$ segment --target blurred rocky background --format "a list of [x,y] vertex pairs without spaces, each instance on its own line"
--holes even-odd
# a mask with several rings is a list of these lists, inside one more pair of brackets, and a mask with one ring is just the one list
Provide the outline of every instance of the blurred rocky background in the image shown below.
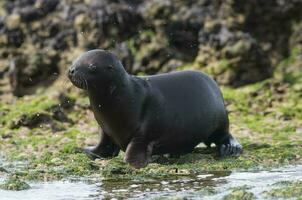
[[87,50],[98,48],[108,49],[116,53],[122,61],[127,71],[134,74],[153,74],[182,69],[197,69],[211,74],[219,84],[237,87],[263,80],[272,77],[276,72],[282,75],[280,80],[292,82],[302,70],[302,0],[296,0],[199,0],[50,0],[0,0],[0,94],[11,94],[18,96],[35,93],[40,87],[47,87],[53,84],[55,80],[64,75],[67,68],[78,55]]

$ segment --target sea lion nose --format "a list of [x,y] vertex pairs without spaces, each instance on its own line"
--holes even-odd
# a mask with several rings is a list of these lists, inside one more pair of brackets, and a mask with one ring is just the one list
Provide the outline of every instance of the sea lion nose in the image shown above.
[[75,68],[74,67],[70,67],[68,71],[69,75],[72,75],[70,76],[74,75],[75,71]]

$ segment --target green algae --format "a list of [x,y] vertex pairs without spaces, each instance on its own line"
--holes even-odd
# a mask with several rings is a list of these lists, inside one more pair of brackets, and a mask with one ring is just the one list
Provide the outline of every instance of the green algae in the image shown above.
[[265,196],[269,197],[270,198],[292,198],[296,197],[297,198],[302,196],[302,183],[301,181],[293,182],[287,181],[283,181],[273,185],[278,186],[279,186],[279,188],[275,188],[270,190],[271,191],[266,191],[264,192]]
[[245,190],[239,189],[241,190],[235,190],[233,191],[229,194],[223,197],[223,200],[251,200],[256,199],[253,193],[249,192]]
[[19,177],[14,176],[10,176],[5,182],[5,183],[0,185],[0,188],[6,190],[15,190],[17,191],[22,190],[26,190],[31,188],[30,185],[29,185],[25,182],[20,179],[19,178]]
[[9,123],[14,120],[19,118],[23,115],[34,115],[38,113],[45,113],[45,111],[55,105],[57,102],[44,95],[41,96],[34,97],[28,98],[21,98],[15,103],[17,104],[10,105],[6,105],[2,103],[0,103],[0,109],[5,111],[5,115],[3,115],[0,119],[0,124],[4,124]]

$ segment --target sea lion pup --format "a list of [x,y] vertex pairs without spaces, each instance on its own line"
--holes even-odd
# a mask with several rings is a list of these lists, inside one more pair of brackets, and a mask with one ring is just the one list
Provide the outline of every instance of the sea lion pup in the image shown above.
[[93,159],[100,157],[110,157],[117,156],[120,150],[126,151],[124,161],[136,168],[145,167],[153,154],[181,154],[191,152],[199,143],[203,142],[208,146],[215,143],[221,156],[239,155],[242,151],[242,147],[229,132],[229,123],[228,116],[220,90],[214,80],[204,73],[196,71],[182,71],[150,76],[134,76],[127,73],[118,58],[107,50],[91,50],[81,55],[69,69],[68,74],[70,80],[76,87],[87,90],[92,110],[97,121],[101,128],[99,141],[96,146],[84,149],[86,153]]

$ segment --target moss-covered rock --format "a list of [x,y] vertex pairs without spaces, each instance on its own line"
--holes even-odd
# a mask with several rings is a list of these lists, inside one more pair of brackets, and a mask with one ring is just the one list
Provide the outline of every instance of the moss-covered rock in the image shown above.
[[269,198],[297,198],[302,196],[302,182],[297,181],[299,182],[282,182],[274,185],[278,185],[282,187],[272,189],[272,190],[264,192],[265,195]]
[[56,79],[57,79],[59,74],[58,62],[59,56],[53,51],[49,52],[38,52],[34,53],[29,51],[28,54],[24,54],[17,56],[11,60],[10,65],[8,76],[9,76],[12,91],[15,96],[22,96],[26,94],[30,94],[36,90],[32,89],[39,84],[44,86],[48,86],[50,84]]
[[223,200],[251,200],[256,199],[253,193],[249,192],[245,190],[242,190],[238,189],[240,190],[235,190],[233,191],[229,194],[223,197]]
[[206,71],[213,75],[219,84],[238,86],[259,81],[267,78],[272,75],[272,67],[268,57],[254,39],[247,33],[240,31],[231,31],[224,23],[216,22],[210,22],[205,24],[205,26],[199,36],[200,43],[199,54],[196,61],[202,66],[204,66]]
[[[54,82],[47,78],[57,79],[52,73],[63,74],[66,69],[78,55],[84,51],[96,48],[102,48],[114,50],[120,57],[127,70],[132,73],[154,74],[160,72],[168,72],[176,69],[177,65],[188,65],[196,60],[197,69],[211,72],[220,83],[237,86],[259,81],[272,76],[272,71],[279,61],[288,56],[293,48],[300,45],[299,33],[302,16],[299,11],[302,6],[301,2],[297,1],[287,2],[286,6],[281,2],[265,3],[258,1],[240,3],[233,0],[225,1],[174,1],[170,0],[160,1],[156,0],[148,1],[104,1],[34,0],[26,1],[18,0],[12,1],[6,0],[1,2],[0,33],[0,64],[5,70],[0,69],[0,78],[10,65],[11,85],[11,91],[17,96],[35,93],[37,88],[48,86]],[[298,71],[300,67],[287,67],[286,71]],[[9,81],[0,84],[0,94],[2,85],[8,85]],[[3,89],[4,93],[8,90]]]
[[5,182],[5,183],[0,185],[0,188],[6,190],[18,190],[16,191],[23,190],[27,190],[31,188],[30,185],[23,181],[18,177],[17,177],[12,176],[8,178]]

